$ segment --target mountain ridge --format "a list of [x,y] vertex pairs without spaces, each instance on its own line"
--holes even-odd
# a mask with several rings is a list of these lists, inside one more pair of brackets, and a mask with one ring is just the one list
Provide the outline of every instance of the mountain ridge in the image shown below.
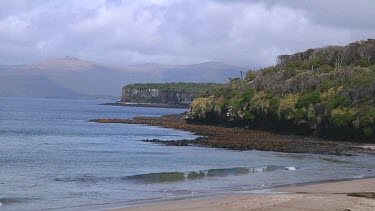
[[[140,83],[166,83],[170,82],[223,83],[232,77],[238,76],[240,71],[247,69],[243,67],[216,62],[212,62],[186,65],[166,65],[162,64],[148,63],[122,67],[118,66],[108,65],[92,61],[69,57],[64,58],[50,59],[41,61],[30,64],[8,66],[0,66],[0,96],[29,97],[43,97],[54,96],[68,98],[77,98],[95,96],[106,96],[119,99],[121,88],[127,84]],[[59,94],[58,90],[66,94]],[[44,84],[44,89],[40,86]],[[51,90],[57,90],[52,93]]]

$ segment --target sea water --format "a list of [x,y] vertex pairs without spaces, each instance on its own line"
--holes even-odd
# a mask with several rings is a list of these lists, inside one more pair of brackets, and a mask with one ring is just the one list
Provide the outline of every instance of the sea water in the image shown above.
[[127,107],[98,105],[103,101],[17,98],[0,98],[0,211],[7,210],[95,210],[167,200],[171,200],[229,193],[240,193],[268,189],[276,186],[317,181],[368,177],[375,175],[375,158],[369,155],[351,156],[352,157],[304,154],[291,154],[272,152],[250,151],[235,151],[198,147],[185,147],[166,146],[138,141],[145,139],[178,140],[196,138],[194,134],[183,131],[141,125],[107,124],[91,123],[86,121],[96,118],[131,118],[135,116],[157,116],[184,112],[184,109]]

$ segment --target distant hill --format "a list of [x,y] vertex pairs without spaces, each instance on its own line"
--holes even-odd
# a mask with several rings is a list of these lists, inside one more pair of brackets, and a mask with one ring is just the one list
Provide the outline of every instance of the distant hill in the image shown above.
[[228,81],[228,78],[239,76],[239,72],[247,68],[216,62],[211,62],[188,65],[165,65],[149,63],[124,67],[118,67],[82,60],[76,58],[66,57],[67,58],[42,61],[38,63],[22,65],[8,66],[0,66],[0,96],[29,97],[77,98],[94,98],[111,97],[115,99],[119,99],[119,90],[125,85],[135,83],[155,83],[176,82],[215,83],[223,83]]

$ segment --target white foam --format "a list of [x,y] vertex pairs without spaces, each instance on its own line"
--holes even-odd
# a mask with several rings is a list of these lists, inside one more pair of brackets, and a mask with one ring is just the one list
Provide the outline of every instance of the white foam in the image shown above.
[[1,208],[2,204],[0,201],[0,206]]
[[296,167],[292,166],[288,166],[290,167],[284,167],[288,170],[289,170],[293,171],[296,170]]

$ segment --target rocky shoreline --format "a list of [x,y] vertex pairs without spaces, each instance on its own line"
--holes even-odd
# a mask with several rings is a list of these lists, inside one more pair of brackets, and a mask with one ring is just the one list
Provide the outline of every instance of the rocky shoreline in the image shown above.
[[184,118],[184,114],[176,115],[165,115],[161,117],[135,117],[132,119],[97,119],[89,120],[89,122],[106,123],[139,124],[152,126],[156,126],[192,132],[200,137],[193,140],[164,141],[156,139],[150,140],[140,140],[142,141],[175,146],[198,146],[216,148],[223,148],[233,150],[249,150],[272,151],[292,153],[308,153],[321,154],[344,155],[350,156],[356,153],[366,153],[375,154],[375,150],[368,148],[364,148],[361,144],[348,142],[326,140],[310,137],[290,135],[282,135],[263,131],[239,128],[233,128],[209,125],[196,124],[188,123]]

